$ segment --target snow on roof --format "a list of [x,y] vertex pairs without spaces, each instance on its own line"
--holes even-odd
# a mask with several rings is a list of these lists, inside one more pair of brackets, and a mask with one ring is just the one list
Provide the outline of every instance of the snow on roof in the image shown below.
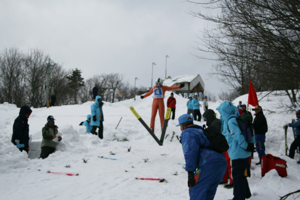
[[185,75],[177,76],[173,78],[165,79],[163,83],[163,85],[170,86],[172,86],[176,84],[187,82],[192,83],[190,82],[195,81],[200,82],[200,83],[204,90],[205,85],[200,75],[201,74],[196,74],[198,75]]

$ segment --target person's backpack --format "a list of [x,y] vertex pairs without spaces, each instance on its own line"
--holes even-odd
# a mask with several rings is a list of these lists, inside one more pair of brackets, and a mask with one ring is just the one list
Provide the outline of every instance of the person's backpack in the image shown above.
[[[253,131],[252,118],[253,120],[251,113],[245,113],[245,114],[238,116],[231,116],[228,120],[232,118],[236,118],[236,120],[242,133],[244,136],[247,143],[249,143],[251,140],[254,134],[253,135]],[[228,128],[228,129],[230,133],[229,126]]]
[[210,150],[211,149],[215,151],[220,153],[225,152],[229,149],[229,146],[225,137],[221,132],[216,131],[211,127],[207,127],[209,128],[203,129],[204,133],[210,142],[211,144]]

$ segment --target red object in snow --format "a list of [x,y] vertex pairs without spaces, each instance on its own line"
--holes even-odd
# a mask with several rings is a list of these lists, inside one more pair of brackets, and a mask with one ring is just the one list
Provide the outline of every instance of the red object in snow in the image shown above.
[[257,95],[255,90],[251,82],[252,81],[249,81],[249,85],[248,98],[248,104],[249,104],[255,107],[255,106],[259,105],[258,102]]
[[145,180],[158,181],[162,182],[166,180],[162,178],[136,178],[136,180]]
[[57,174],[71,176],[79,176],[79,173],[73,173],[59,172],[53,172],[49,171],[46,173]]

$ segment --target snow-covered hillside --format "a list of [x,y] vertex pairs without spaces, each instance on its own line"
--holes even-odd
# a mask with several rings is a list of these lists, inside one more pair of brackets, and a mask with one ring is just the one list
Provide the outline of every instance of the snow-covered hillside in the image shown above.
[[[93,102],[89,102],[79,105],[32,109],[33,111],[29,119],[30,131],[33,141],[41,141],[41,130],[45,123],[48,115],[54,115],[56,124],[63,138],[62,142],[57,146],[57,151],[46,159],[29,159],[25,152],[20,152],[10,141],[14,119],[18,116],[19,110],[15,105],[5,103],[0,105],[0,189],[1,199],[10,200],[30,200],[34,199],[43,200],[83,200],[88,199],[115,200],[119,199],[144,200],[162,199],[167,200],[183,200],[188,199],[187,174],[184,169],[184,159],[181,146],[175,136],[171,143],[170,139],[173,132],[179,136],[181,130],[176,126],[178,116],[186,112],[186,99],[175,94],[177,101],[176,120],[170,120],[167,132],[168,136],[165,141],[163,147],[158,145],[131,112],[129,107],[133,106],[142,118],[149,124],[151,111],[152,97],[142,99],[138,98],[115,103],[104,102],[104,139],[100,140],[97,136],[85,133],[85,127],[78,126],[80,122],[86,120],[86,115],[90,113],[90,107]],[[266,152],[285,159],[288,166],[288,177],[280,178],[274,169],[261,178],[260,166],[253,165],[258,161],[257,153],[252,161],[252,177],[248,179],[253,200],[276,199],[288,193],[299,189],[300,177],[300,166],[293,160],[285,156],[284,135],[282,126],[296,117],[294,113],[286,113],[281,104],[286,98],[274,95],[270,95],[262,100],[260,104],[263,108],[268,122],[269,130],[266,137]],[[215,198],[219,200],[229,199],[233,197],[232,190],[219,185]],[[136,180],[135,177],[158,178],[165,178],[167,182]],[[79,173],[79,176],[67,176],[47,173],[47,171],[58,172]],[[233,102],[237,105],[238,101],[247,102],[247,94],[238,98]],[[209,108],[216,109],[221,102],[209,102]],[[158,115],[156,121],[156,132],[160,138]],[[289,128],[289,145],[293,141],[292,132]],[[123,117],[117,129],[115,129],[121,117]],[[171,93],[167,92],[165,102]],[[295,196],[287,199],[295,199],[300,196]],[[297,160],[300,154],[295,154]],[[265,95],[260,93],[258,98]]]

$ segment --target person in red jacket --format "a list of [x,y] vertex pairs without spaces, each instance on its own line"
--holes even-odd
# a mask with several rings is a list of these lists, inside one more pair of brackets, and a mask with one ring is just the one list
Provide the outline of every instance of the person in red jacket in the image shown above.
[[149,96],[153,93],[153,98],[152,111],[151,118],[150,127],[154,132],[155,124],[155,119],[157,112],[158,109],[159,111],[160,120],[161,124],[161,128],[163,128],[164,120],[164,112],[165,110],[164,105],[164,100],[163,102],[165,92],[167,91],[174,90],[184,87],[184,83],[181,83],[180,86],[163,86],[162,84],[163,82],[159,77],[156,83],[156,84],[157,85],[150,89],[151,90],[144,95],[140,97],[142,99]]
[[174,97],[173,91],[167,101],[167,107],[170,108],[171,108],[172,115],[171,119],[172,118],[173,121],[175,118],[176,101],[176,99]]

